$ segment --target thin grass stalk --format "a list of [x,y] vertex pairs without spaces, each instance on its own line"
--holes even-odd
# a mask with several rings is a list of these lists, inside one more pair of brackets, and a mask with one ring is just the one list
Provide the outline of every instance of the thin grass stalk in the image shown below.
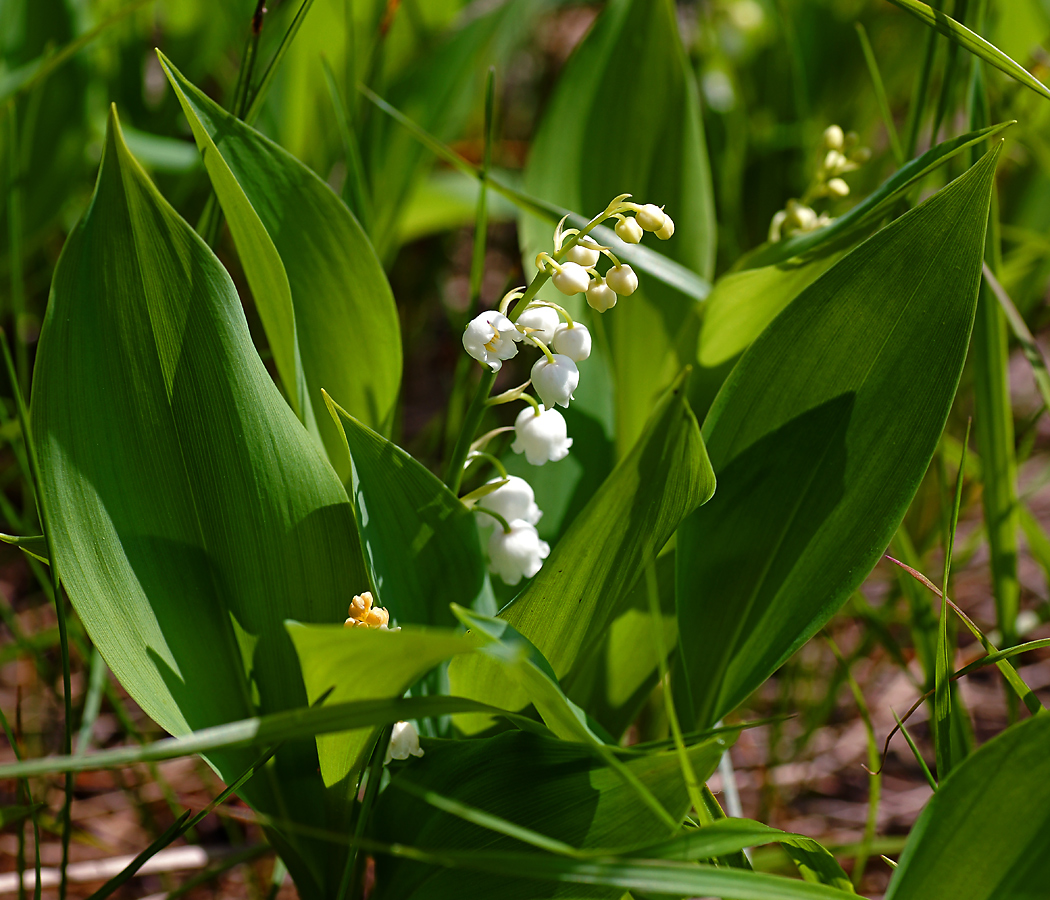
[[372,759],[368,768],[364,796],[357,812],[354,833],[354,844],[349,854],[346,867],[336,900],[344,900],[349,896],[353,900],[360,900],[363,894],[364,860],[360,845],[373,805],[378,794],[386,755],[390,742],[393,725],[388,725],[382,729],[374,747]]
[[[41,876],[40,837],[37,810],[31,812],[31,818],[34,835],[35,851],[35,881],[34,900],[40,900],[42,880]],[[20,824],[19,833],[20,837],[19,846],[20,854],[17,868],[18,876],[18,894],[19,900],[24,900],[25,896],[24,883],[24,821]],[[0,708],[0,723],[17,761],[22,762],[22,756],[16,735],[12,732],[7,719]],[[19,782],[19,790],[26,804],[31,807],[35,806],[29,784],[28,778],[21,778]],[[19,731],[21,730],[20,722],[15,721]],[[19,696],[19,712],[20,710],[20,694]]]
[[[959,44],[951,40],[948,44],[943,78],[939,97],[931,129],[931,145],[936,143],[940,129],[951,103],[954,92],[959,55]],[[965,21],[967,9],[968,0],[959,0],[958,7],[950,12],[961,21]]]
[[23,174],[21,146],[18,124],[18,108],[12,103],[7,113],[8,139],[8,195],[7,199],[10,281],[9,285],[11,305],[10,311],[14,325],[17,380],[20,388],[25,394],[28,384],[28,360],[25,342],[20,338],[21,326],[25,317],[25,295],[22,238],[22,182]]
[[[937,33],[932,28],[927,30],[922,62],[913,91],[907,119],[904,152],[907,159],[913,158],[916,152],[921,125],[925,110],[934,61],[938,46]],[[939,12],[943,9],[943,0],[933,0],[932,7]]]
[[904,164],[906,160],[895,124],[883,81],[874,52],[866,31],[862,23],[856,22],[855,27],[872,83],[873,88],[887,134],[893,156],[898,168]]
[[[31,479],[35,487],[39,517],[47,546],[50,566],[44,578],[52,587],[59,631],[63,681],[64,703],[63,754],[70,755],[72,748],[72,697],[69,649],[65,605],[62,598],[60,572],[49,522],[48,506],[41,491],[40,469],[30,428],[28,411],[19,385],[6,334],[0,330],[0,337],[6,370],[14,393],[18,418],[26,447]],[[62,835],[62,850],[59,900],[65,900],[67,889],[67,871],[71,830],[71,809],[74,780],[71,772],[65,776],[65,796],[61,815]]]

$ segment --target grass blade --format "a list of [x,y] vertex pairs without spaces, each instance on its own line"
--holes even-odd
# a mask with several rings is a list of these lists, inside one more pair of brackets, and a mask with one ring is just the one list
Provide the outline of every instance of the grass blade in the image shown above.
[[855,26],[872,82],[876,98],[887,133],[893,155],[898,167],[903,166],[905,162],[905,156],[901,146],[899,136],[895,125],[884,85],[875,55],[866,31],[862,23],[857,22]]
[[988,286],[998,299],[1012,331],[1032,369],[1032,373],[1041,398],[1045,407],[1050,411],[1050,367],[1044,354],[1015,305],[986,262],[983,268],[983,276]]

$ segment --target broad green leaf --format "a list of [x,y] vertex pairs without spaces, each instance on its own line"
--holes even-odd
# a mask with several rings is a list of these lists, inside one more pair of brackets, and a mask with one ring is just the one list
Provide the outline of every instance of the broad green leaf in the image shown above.
[[802,835],[788,833],[748,819],[725,818],[696,829],[691,829],[667,842],[633,852],[632,856],[649,859],[688,860],[701,861],[741,851],[748,847],[758,846],[774,842],[783,844],[810,881],[816,880],[849,892],[854,891],[850,881],[832,854],[816,840]]
[[[646,566],[651,563],[685,516],[711,497],[715,482],[697,424],[684,398],[684,376],[679,378],[652,416],[644,434],[629,456],[620,463],[556,545],[541,571],[500,616],[539,649],[566,690],[573,691],[573,681],[602,640],[608,626]],[[514,708],[515,701],[525,702],[520,693],[503,699],[490,680],[493,663],[480,656],[455,661],[449,668],[455,694],[477,697],[500,707]]]
[[[612,0],[566,65],[534,139],[525,176],[525,192],[588,217],[605,207],[614,196],[629,191],[637,202],[665,205],[676,225],[675,236],[665,243],[648,236],[646,242],[707,280],[714,268],[716,230],[709,170],[696,83],[680,40],[674,4],[671,0]],[[696,298],[645,277],[638,291],[600,319],[610,346],[609,368],[615,373],[616,449],[622,459],[634,444],[654,403],[681,366],[693,363],[699,318]],[[551,226],[527,217],[522,222],[527,266],[538,250],[551,250]]]
[[401,623],[454,624],[449,608],[453,602],[469,607],[480,593],[485,582],[485,572],[474,514],[433,474],[404,451],[359,422],[329,399],[329,410],[343,442],[343,455],[349,454],[351,472],[347,487],[355,509],[362,544],[379,605],[384,606]]
[[877,562],[900,523],[934,452],[958,383],[973,322],[996,150],[945,189],[859,246],[805,290],[749,348],[722,389],[702,429],[720,485],[714,500],[688,518],[679,530],[677,547],[679,643],[687,677],[675,696],[684,719],[700,727],[712,724],[744,699],[832,615]]
[[349,471],[341,437],[326,411],[321,392],[325,390],[356,417],[378,430],[388,429],[400,386],[402,362],[398,315],[389,284],[370,242],[348,209],[323,181],[281,148],[216,105],[190,83],[161,54],[161,61],[189,120],[236,243],[293,408],[296,396],[303,395],[301,419],[320,433],[331,462],[344,480]]
[[[326,702],[337,703],[349,701],[396,698],[435,666],[458,654],[474,652],[476,640],[450,630],[430,630],[408,627],[396,631],[336,626],[310,626],[288,623],[288,631],[299,657],[309,702],[314,703],[332,689]],[[375,729],[365,729],[317,737],[317,745],[322,777],[328,787],[344,781],[363,765],[373,742]]]
[[912,14],[929,26],[934,28],[968,51],[1032,90],[1050,100],[1050,90],[1020,65],[996,47],[943,12],[932,8],[919,0],[889,0],[894,4]]
[[994,738],[959,765],[939,788],[914,826],[886,894],[886,900],[1035,900],[1046,896],[1050,871],[1050,716],[1038,714]]
[[[255,351],[233,283],[214,255],[159,194],[125,147],[113,113],[95,194],[85,215],[68,238],[54,276],[34,373],[32,418],[40,460],[42,497],[49,510],[56,555],[72,603],[110,668],[139,705],[172,735],[306,704],[306,693],[283,621],[342,622],[353,590],[367,583],[351,506],[333,469],[283,400]],[[314,823],[324,796],[312,740],[286,744],[274,761],[280,778],[250,781],[243,795],[259,809]],[[324,867],[332,861],[331,849],[301,838],[287,859],[305,896],[323,894]],[[247,769],[255,755],[242,751],[219,751],[207,757],[228,781]]]
[[[372,834],[379,841],[421,846],[434,851],[496,852],[526,848],[520,841],[430,807],[413,793],[397,789],[400,779],[434,791],[474,808],[577,848],[637,845],[669,836],[667,826],[648,812],[618,774],[580,746],[522,732],[512,732],[481,740],[428,743],[425,755],[402,768],[380,799],[373,817]],[[501,879],[380,856],[377,871],[377,898],[499,897],[508,899],[551,895],[528,881]],[[623,765],[656,796],[678,822],[684,817],[689,803],[676,753],[664,752],[624,760]],[[724,747],[710,740],[690,748],[690,758],[700,778],[711,777]],[[610,896],[607,890],[587,895]]]

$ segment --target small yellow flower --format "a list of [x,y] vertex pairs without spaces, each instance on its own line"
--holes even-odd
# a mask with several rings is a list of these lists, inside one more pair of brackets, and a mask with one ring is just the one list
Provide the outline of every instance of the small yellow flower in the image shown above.
[[389,621],[389,613],[383,607],[373,607],[373,596],[367,591],[359,595],[355,595],[349,607],[349,616],[344,623],[344,627],[359,627],[387,629]]

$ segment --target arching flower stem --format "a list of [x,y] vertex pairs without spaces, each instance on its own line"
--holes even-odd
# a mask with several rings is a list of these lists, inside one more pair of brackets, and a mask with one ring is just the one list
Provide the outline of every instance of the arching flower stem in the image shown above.
[[511,527],[505,518],[499,514],[493,511],[477,505],[471,508],[473,512],[487,515],[497,520],[501,526],[505,534],[509,534],[511,531]]

